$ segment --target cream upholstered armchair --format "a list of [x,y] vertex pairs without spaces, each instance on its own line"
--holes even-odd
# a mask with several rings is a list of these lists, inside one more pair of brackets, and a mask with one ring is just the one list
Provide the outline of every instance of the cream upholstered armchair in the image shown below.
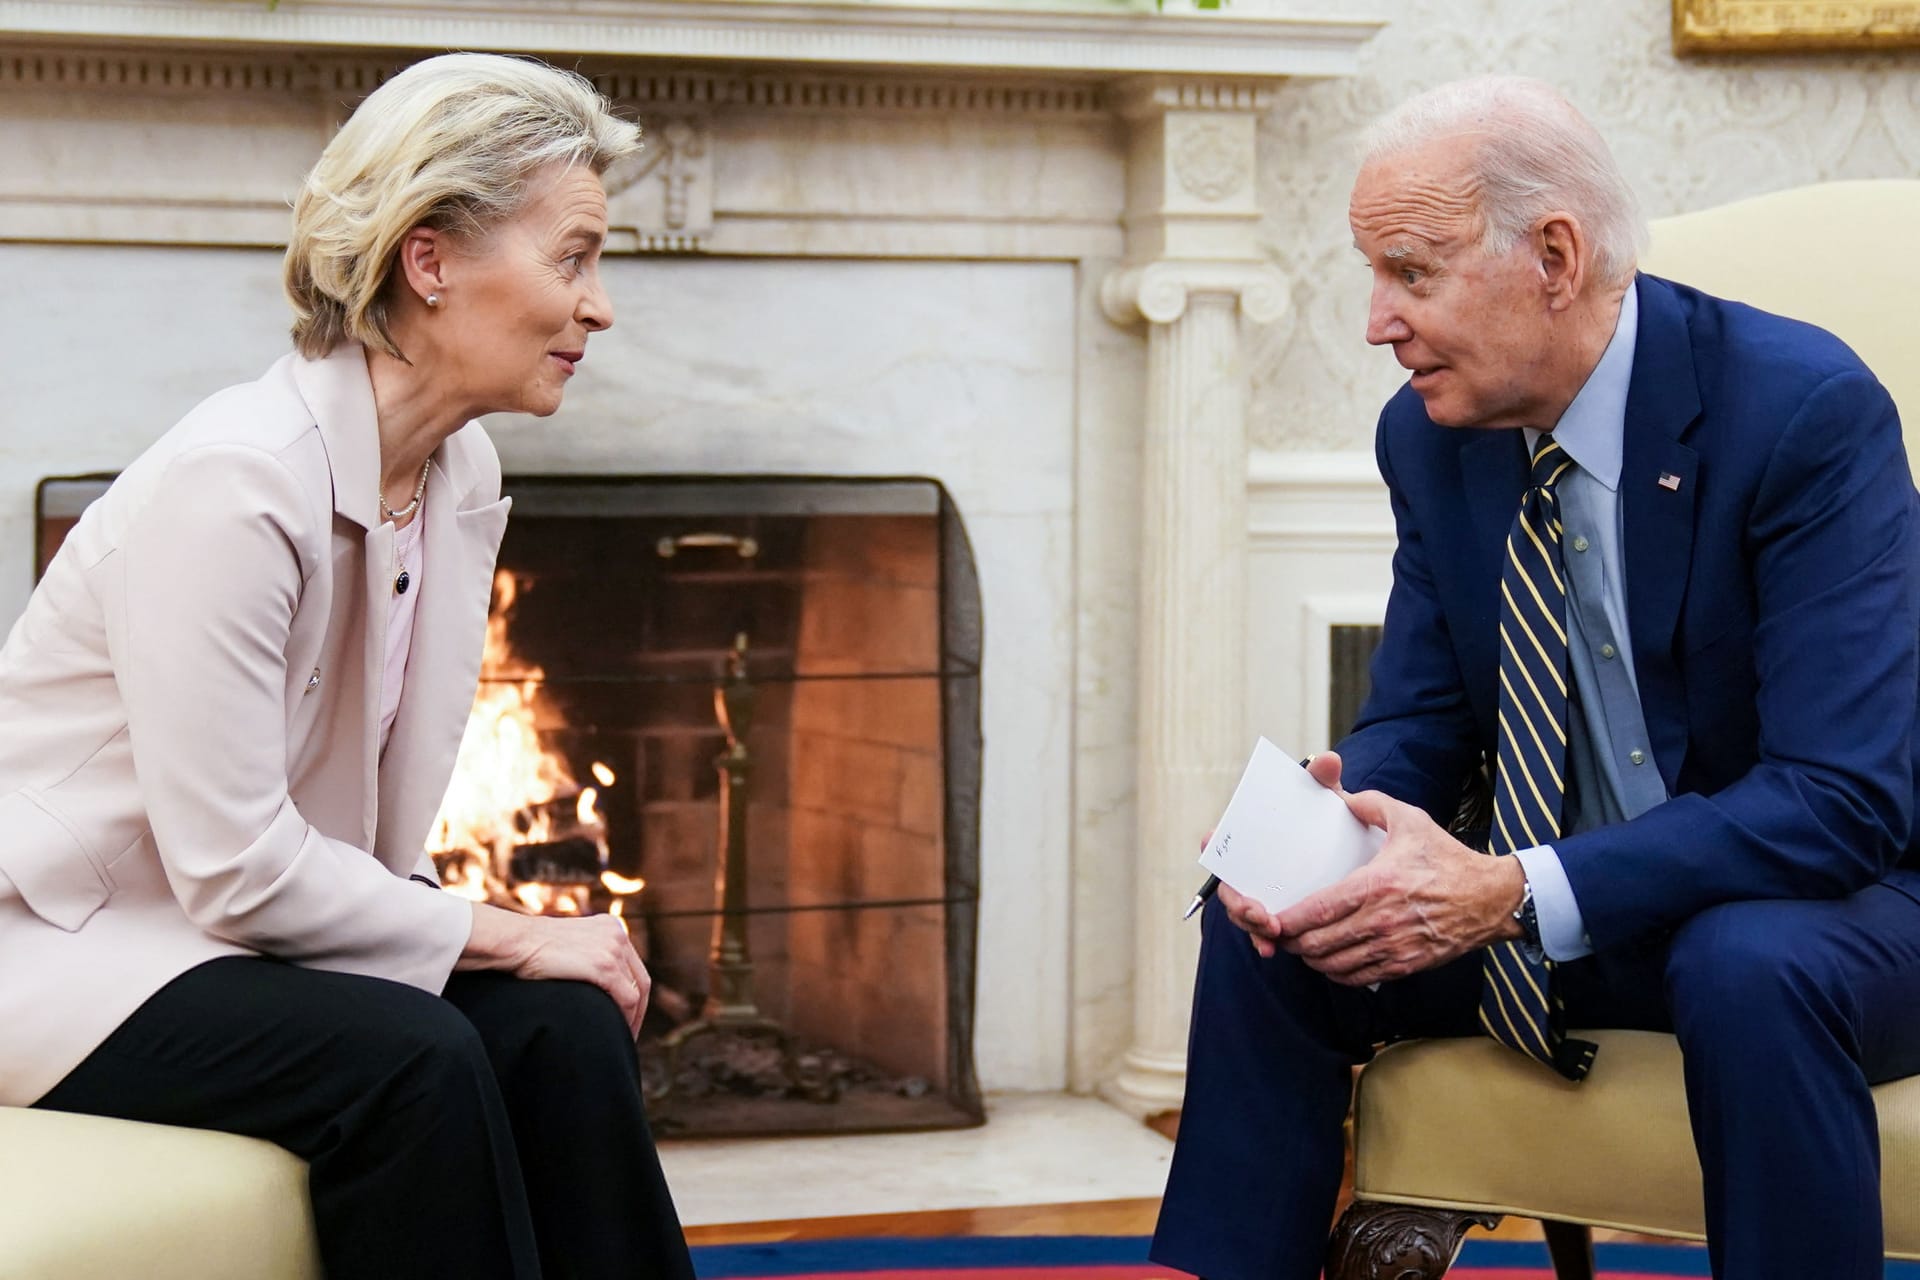
[[[1671,1036],[1629,1031],[1583,1033],[1603,1044],[1599,1068],[1583,1085],[1570,1085],[1486,1039],[1412,1042],[1386,1049],[1361,1074],[1355,1102],[1355,1202],[1333,1233],[1326,1272],[1331,1280],[1423,1280],[1444,1275],[1470,1225],[1492,1226],[1508,1213],[1543,1220],[1559,1280],[1591,1280],[1590,1227],[1601,1226],[1682,1238],[1703,1238],[1704,1214],[1699,1168],[1691,1140],[1677,1043]],[[1911,455],[1920,454],[1920,312],[1920,269],[1910,256],[1873,251],[1906,242],[1920,224],[1920,181],[1823,183],[1656,222],[1644,270],[1824,327],[1846,340],[1880,377],[1900,408]],[[1874,1090],[1880,1123],[1886,1248],[1890,1257],[1920,1258],[1920,1076]]]

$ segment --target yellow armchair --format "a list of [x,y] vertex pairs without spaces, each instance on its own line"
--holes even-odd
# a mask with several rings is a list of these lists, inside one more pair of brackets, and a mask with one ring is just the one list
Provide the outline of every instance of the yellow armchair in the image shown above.
[[[1599,1067],[1584,1084],[1573,1086],[1486,1039],[1414,1042],[1390,1047],[1361,1073],[1354,1109],[1355,1201],[1329,1241],[1329,1280],[1435,1280],[1449,1268],[1469,1226],[1492,1226],[1508,1213],[1543,1220],[1559,1280],[1592,1280],[1591,1226],[1692,1239],[1704,1238],[1704,1204],[1688,1121],[1678,1044],[1671,1036],[1631,1031],[1580,1032],[1602,1044]],[[1885,248],[1904,244],[1920,224],[1920,180],[1823,183],[1656,222],[1643,270],[1824,327],[1841,337],[1875,370],[1901,409],[1911,455],[1920,433],[1920,328],[1913,305],[1920,292],[1920,264]],[[1873,1091],[1879,1116],[1886,1246],[1889,1257],[1920,1258],[1920,1076],[1885,1085]]]
[[0,1107],[0,1278],[19,1280],[321,1280],[303,1162],[272,1144],[236,1135],[37,1110]]

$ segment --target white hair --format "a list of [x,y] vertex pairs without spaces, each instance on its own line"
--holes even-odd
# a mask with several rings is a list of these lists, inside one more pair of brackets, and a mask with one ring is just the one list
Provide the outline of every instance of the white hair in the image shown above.
[[456,52],[427,59],[399,73],[367,97],[326,147],[295,201],[292,231],[284,263],[284,286],[295,315],[295,347],[311,358],[322,357],[342,341],[355,340],[398,357],[388,325],[387,294],[399,246],[412,227],[423,225],[475,237],[510,219],[531,196],[536,176],[552,165],[584,164],[597,174],[639,149],[638,127],[613,115],[605,98],[583,77],[528,58]]
[[1410,99],[1373,124],[1361,137],[1361,167],[1389,156],[1413,151],[1444,139],[1470,137],[1479,142],[1471,165],[1478,184],[1483,250],[1494,257],[1507,253],[1546,214],[1563,210],[1577,218],[1592,244],[1595,276],[1605,283],[1617,285],[1630,281],[1647,240],[1646,224],[1636,199],[1602,136],[1558,91],[1543,81],[1515,76],[1487,76],[1444,84]]

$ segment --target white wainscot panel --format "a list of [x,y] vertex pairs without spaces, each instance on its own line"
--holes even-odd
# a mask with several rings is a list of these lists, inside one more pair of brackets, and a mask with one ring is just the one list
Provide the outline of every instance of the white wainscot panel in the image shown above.
[[1390,503],[1370,452],[1261,452],[1253,454],[1249,467],[1248,664],[1249,730],[1268,737],[1290,753],[1301,755],[1328,746],[1329,632],[1333,626],[1376,624],[1382,621],[1391,584],[1391,558],[1395,542]]

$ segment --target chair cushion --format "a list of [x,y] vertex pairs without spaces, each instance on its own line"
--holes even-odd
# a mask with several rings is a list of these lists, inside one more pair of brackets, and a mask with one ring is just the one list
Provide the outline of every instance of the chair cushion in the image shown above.
[[321,1271],[314,1245],[305,1164],[272,1144],[232,1135],[35,1110],[0,1107],[0,1274],[11,1280],[237,1280],[320,1280]]
[[[1678,1044],[1668,1035],[1630,1031],[1580,1032],[1602,1046],[1590,1078],[1576,1086],[1488,1039],[1418,1041],[1386,1048],[1362,1074],[1356,1104],[1356,1193],[1371,1200],[1485,1210],[1702,1239],[1704,1215],[1699,1169],[1689,1126]],[[1920,1257],[1920,1076],[1874,1089],[1880,1124],[1886,1245],[1890,1256]]]

